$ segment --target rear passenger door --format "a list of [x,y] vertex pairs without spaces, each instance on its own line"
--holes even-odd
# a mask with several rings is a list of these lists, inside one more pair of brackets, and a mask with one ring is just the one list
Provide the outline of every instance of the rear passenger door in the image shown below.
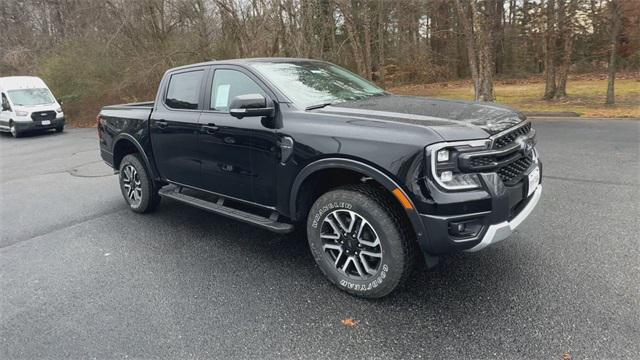
[[200,162],[198,150],[198,138],[200,131],[199,118],[202,112],[204,91],[203,87],[209,71],[209,67],[200,67],[181,70],[166,76],[160,88],[162,92],[157,95],[156,104],[150,118],[150,127],[152,148],[156,165],[162,177],[172,182],[195,187],[200,187]]

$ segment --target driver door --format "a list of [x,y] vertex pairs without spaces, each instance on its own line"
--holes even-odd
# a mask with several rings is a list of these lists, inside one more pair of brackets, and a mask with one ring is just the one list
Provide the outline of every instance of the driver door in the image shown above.
[[230,66],[220,66],[213,69],[213,76],[209,82],[206,107],[201,116],[200,121],[202,128],[199,140],[199,147],[201,163],[201,182],[203,189],[240,200],[266,205],[272,205],[269,196],[275,198],[274,189],[263,189],[267,194],[255,194],[255,184],[262,183],[265,177],[273,177],[275,168],[275,131],[264,126],[260,117],[235,118],[229,114],[229,103],[236,95],[259,94],[271,99],[267,88],[261,84],[259,80],[242,68]]
[[8,99],[4,93],[2,93],[1,96],[0,119],[0,127],[6,130],[10,129],[9,128],[9,123],[11,118],[11,114],[10,105]]

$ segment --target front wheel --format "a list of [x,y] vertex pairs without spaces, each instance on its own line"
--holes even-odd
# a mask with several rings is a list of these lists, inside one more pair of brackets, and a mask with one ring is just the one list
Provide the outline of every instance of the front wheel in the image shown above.
[[59,133],[64,131],[64,126],[59,126],[55,128],[55,130],[58,134]]
[[121,191],[126,201],[134,212],[143,213],[151,212],[156,209],[161,200],[154,182],[147,170],[138,154],[131,154],[124,157],[120,164],[119,173],[119,179]]
[[343,290],[357,296],[368,298],[379,298],[391,293],[410,275],[414,261],[414,243],[406,220],[400,210],[385,195],[382,191],[374,187],[365,185],[358,185],[340,188],[326,193],[315,202],[310,211],[307,223],[307,232],[310,249],[319,267],[332,283]]
[[11,122],[10,125],[10,131],[11,135],[15,138],[18,138],[22,136],[22,134],[17,128],[15,125],[15,123]]

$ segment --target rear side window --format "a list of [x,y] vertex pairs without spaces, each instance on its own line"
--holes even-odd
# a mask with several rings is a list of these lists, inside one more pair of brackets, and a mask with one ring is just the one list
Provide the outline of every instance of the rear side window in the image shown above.
[[220,111],[228,111],[230,101],[235,97],[240,95],[255,94],[260,94],[267,97],[267,95],[258,84],[242,72],[235,70],[223,69],[219,69],[215,71],[213,80],[210,105],[210,109]]
[[200,71],[195,71],[183,73],[175,74],[171,76],[168,88],[165,102],[168,107],[175,109],[188,109],[193,110],[197,109],[199,100],[201,83],[204,73],[201,69]]

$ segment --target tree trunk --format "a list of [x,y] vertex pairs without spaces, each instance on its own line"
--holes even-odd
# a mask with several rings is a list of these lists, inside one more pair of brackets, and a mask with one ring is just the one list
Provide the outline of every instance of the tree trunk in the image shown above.
[[371,28],[370,9],[368,4],[364,4],[362,8],[363,16],[363,22],[364,44],[363,53],[364,59],[365,75],[367,79],[372,80],[372,69],[371,32]]
[[555,0],[547,0],[546,13],[545,51],[545,93],[542,99],[549,100],[554,98],[556,91],[556,70],[555,66],[556,48],[555,19],[556,15],[555,6]]
[[610,5],[611,22],[610,41],[610,50],[608,68],[608,79],[607,90],[606,105],[611,105],[615,104],[615,86],[616,64],[616,60],[617,44],[621,26],[621,18],[619,8],[618,0],[611,0]]
[[379,0],[378,5],[378,31],[377,35],[378,47],[378,75],[379,81],[384,88],[385,84],[385,48],[384,50],[385,43],[384,39],[386,20],[383,12],[385,8],[384,5],[384,0]]
[[555,98],[563,98],[567,96],[566,87],[573,49],[575,28],[574,27],[573,20],[576,10],[576,0],[569,0],[568,4],[565,3],[566,0],[560,0],[559,8],[558,10],[559,16],[558,21],[562,45],[562,56],[557,71],[557,82]]
[[480,87],[480,82],[478,64],[478,55],[476,50],[475,37],[472,24],[469,15],[469,11],[462,2],[464,0],[455,0],[456,7],[459,15],[459,20],[462,26],[465,37],[465,41],[469,65],[472,78],[474,85],[474,99],[479,101]]
[[479,31],[477,35],[478,61],[478,68],[480,84],[480,88],[477,100],[484,101],[495,101],[493,86],[493,74],[495,70],[495,63],[494,26],[497,5],[494,0],[486,0],[482,9],[476,1],[472,1],[471,5],[473,12],[474,23],[478,24]]

